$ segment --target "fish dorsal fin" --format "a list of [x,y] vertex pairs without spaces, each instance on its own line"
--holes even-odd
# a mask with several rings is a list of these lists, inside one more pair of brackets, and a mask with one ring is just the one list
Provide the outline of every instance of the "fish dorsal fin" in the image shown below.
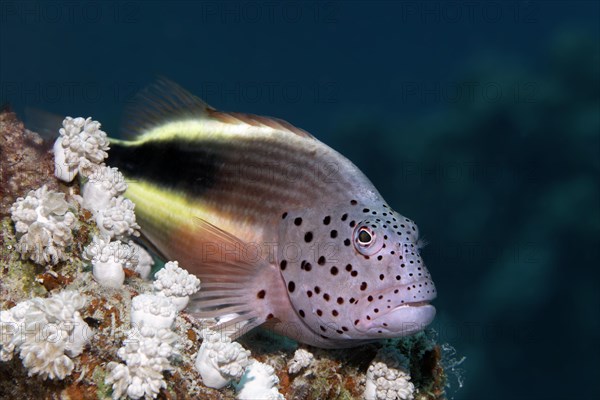
[[301,137],[314,139],[314,136],[300,128],[294,126],[288,122],[279,118],[255,115],[253,114],[230,112],[223,112],[211,110],[209,113],[211,117],[225,123],[229,123],[236,124],[243,123],[250,126],[263,127],[267,127],[292,133]]
[[122,127],[122,136],[131,139],[148,130],[169,121],[194,117],[199,118],[208,117],[209,110],[214,111],[212,107],[199,98],[193,95],[174,82],[166,78],[161,78],[136,94],[125,110]]
[[136,95],[125,111],[122,136],[128,139],[132,139],[153,128],[168,122],[192,118],[214,120],[226,124],[243,124],[255,127],[266,127],[291,133],[306,138],[314,138],[311,134],[283,120],[276,118],[243,113],[218,111],[196,96],[192,94],[174,82],[166,78],[160,78],[153,84],[149,86]]

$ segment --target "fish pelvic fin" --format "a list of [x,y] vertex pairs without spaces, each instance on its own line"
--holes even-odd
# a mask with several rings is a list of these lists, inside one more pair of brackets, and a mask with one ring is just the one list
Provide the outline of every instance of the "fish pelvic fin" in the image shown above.
[[234,339],[263,323],[274,316],[276,301],[285,291],[282,278],[278,269],[260,255],[260,249],[254,244],[249,244],[201,219],[196,219],[194,237],[201,238],[195,245],[196,260],[186,263],[186,268],[201,279],[201,290],[192,299],[189,309],[191,314],[199,318],[216,318],[219,324],[210,329],[224,331]]
[[[131,140],[142,138],[150,140],[155,136],[161,136],[156,129],[169,123],[179,122],[188,120],[203,121],[212,121],[223,127],[244,125],[250,128],[269,128],[293,134],[301,137],[315,139],[311,134],[283,120],[276,118],[243,113],[234,113],[218,111],[196,96],[192,94],[174,82],[166,78],[159,78],[157,81],[138,93],[127,108],[124,115],[121,136]],[[208,130],[206,134],[212,134]],[[184,135],[185,131],[179,134]]]

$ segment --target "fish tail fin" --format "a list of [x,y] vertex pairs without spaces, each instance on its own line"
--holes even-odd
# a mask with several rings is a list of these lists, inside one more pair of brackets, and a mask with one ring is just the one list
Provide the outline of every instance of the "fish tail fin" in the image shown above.
[[282,287],[281,277],[278,270],[261,256],[256,246],[248,244],[203,220],[198,220],[196,236],[203,239],[195,246],[196,261],[185,267],[201,279],[201,290],[192,300],[190,310],[194,316],[201,318],[216,318],[218,323],[213,329],[234,332],[229,336],[236,338],[263,323],[273,315],[274,296],[278,296],[277,289]]
[[59,130],[62,126],[65,116],[53,113],[34,107],[26,107],[24,113],[24,123],[26,128],[37,133],[47,142],[54,142],[59,136]]

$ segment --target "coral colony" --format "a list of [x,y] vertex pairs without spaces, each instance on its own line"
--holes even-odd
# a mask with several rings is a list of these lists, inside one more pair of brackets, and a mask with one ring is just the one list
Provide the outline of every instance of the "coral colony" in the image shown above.
[[412,398],[414,390],[414,386],[410,381],[410,377],[407,372],[408,365],[408,360],[403,356],[395,351],[383,348],[368,368],[366,386],[363,399],[368,400],[407,399]]
[[177,340],[177,336],[171,329],[177,313],[175,306],[166,298],[153,294],[142,294],[132,299],[131,314],[131,321],[132,329],[128,331],[124,346],[119,349],[117,354],[126,364],[111,362],[107,366],[109,373],[105,382],[113,385],[113,398],[122,398],[126,394],[132,399],[145,398],[155,398],[158,394],[160,389],[167,386],[162,372],[171,369],[170,360],[176,353],[174,346]]
[[203,342],[197,355],[195,365],[201,376],[205,385],[218,389],[225,387],[234,380],[239,380],[242,376],[249,362],[250,352],[244,349],[239,343],[233,342],[226,336],[219,333],[206,330],[203,333]]
[[[30,375],[38,374],[45,379],[63,379],[73,371],[74,365],[71,358],[79,356],[91,336],[91,330],[82,319],[78,311],[84,306],[86,299],[75,292],[69,291],[64,291],[48,298],[36,298],[22,302],[11,309],[0,312],[1,330],[1,343],[0,360],[5,361],[11,360],[14,352],[18,352],[23,364],[28,370]],[[39,336],[41,327],[51,332],[46,340],[40,340]]]
[[[152,257],[140,246],[130,241],[130,237],[139,235],[133,203],[123,196],[128,186],[119,170],[103,165],[110,147],[107,137],[96,120],[66,117],[54,146],[55,176],[62,181],[71,183],[78,175],[81,186],[81,196],[70,196],[77,201],[67,202],[64,193],[51,192],[45,185],[16,200],[10,210],[17,241],[16,250],[24,260],[30,260],[50,270],[59,262],[68,261],[67,250],[73,243],[72,231],[79,213],[87,208],[97,226],[97,232],[83,250],[83,257],[91,266],[91,273],[96,283],[107,290],[120,291],[127,284],[126,271],[131,270],[148,280],[153,263]],[[175,370],[182,361],[181,350],[188,339],[177,328],[175,320],[201,286],[201,281],[180,267],[176,261],[170,261],[156,273],[153,282],[137,287],[139,294],[131,299],[129,326],[113,360],[105,364],[104,383],[112,389],[112,398],[153,399],[168,386],[164,373]],[[73,373],[75,361],[87,347],[95,347],[94,330],[81,318],[80,311],[92,300],[76,291],[62,290],[42,299],[38,297],[23,301],[1,312],[0,359],[7,363],[17,354],[30,375],[38,375],[44,379],[61,380]],[[279,380],[274,367],[254,359],[249,351],[227,336],[227,331],[214,331],[209,328],[215,321],[206,320],[199,335],[202,340],[199,350],[192,362],[203,385],[215,389],[234,387],[238,399],[284,399],[278,388]],[[409,361],[402,355],[385,353],[381,350],[362,378],[365,399],[413,399],[417,393],[409,375]],[[316,363],[315,355],[304,349],[298,349],[286,364],[278,366],[294,377],[307,376]],[[51,334],[39,336],[42,328]],[[90,274],[81,270],[78,274]]]
[[15,229],[19,237],[18,250],[24,258],[28,258],[38,264],[55,264],[65,259],[63,249],[72,243],[72,236],[71,229],[75,222],[75,216],[70,210],[63,193],[48,192],[47,188],[44,186],[31,192],[24,198],[18,198],[11,208],[12,219],[15,224]]

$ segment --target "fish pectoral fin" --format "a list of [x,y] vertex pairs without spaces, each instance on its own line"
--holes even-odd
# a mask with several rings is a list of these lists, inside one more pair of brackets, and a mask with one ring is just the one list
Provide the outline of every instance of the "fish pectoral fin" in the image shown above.
[[233,330],[234,339],[266,321],[268,316],[273,313],[272,306],[266,295],[267,291],[271,292],[276,285],[281,286],[281,278],[277,269],[262,257],[256,255],[256,246],[244,242],[235,236],[201,219],[196,219],[194,237],[198,239],[195,244],[197,257],[186,264],[186,268],[201,279],[201,290],[192,299],[192,303],[189,308],[192,314],[200,318],[217,318],[221,320],[214,329]]

